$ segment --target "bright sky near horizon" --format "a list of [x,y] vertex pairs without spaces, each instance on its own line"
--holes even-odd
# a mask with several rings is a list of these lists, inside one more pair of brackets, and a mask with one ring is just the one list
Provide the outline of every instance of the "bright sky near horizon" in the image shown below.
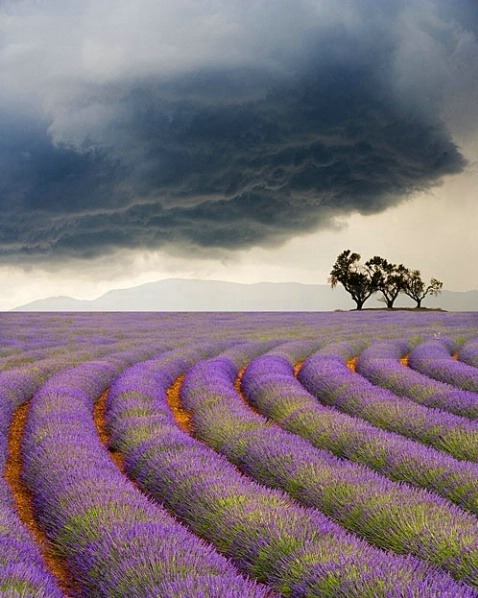
[[446,290],[478,290],[478,6],[475,0],[273,0],[81,0],[2,0],[0,6],[0,310],[52,295],[93,298],[108,290],[171,277],[217,279],[241,282],[290,281],[324,284],[337,254],[348,247],[367,259],[377,254],[443,280]]

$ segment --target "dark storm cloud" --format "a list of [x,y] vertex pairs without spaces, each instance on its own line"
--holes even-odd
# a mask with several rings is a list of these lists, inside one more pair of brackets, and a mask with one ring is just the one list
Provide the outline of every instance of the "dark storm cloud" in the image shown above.
[[308,27],[303,39],[272,65],[200,67],[180,73],[85,85],[62,106],[61,119],[27,121],[4,114],[0,151],[0,210],[0,250],[5,260],[75,257],[88,258],[119,248],[156,248],[167,244],[235,249],[278,242],[303,232],[332,225],[334,218],[355,212],[376,213],[398,203],[412,193],[437,184],[444,175],[460,172],[466,164],[440,117],[438,101],[400,93],[394,80],[398,42],[394,26],[399,4],[373,12],[364,1],[359,27],[346,29],[339,23],[327,29]]
[[478,12],[476,0],[461,0],[457,2],[449,0],[437,0],[436,3],[437,11],[438,15],[446,22],[454,22],[464,29],[471,31],[476,35],[478,34]]

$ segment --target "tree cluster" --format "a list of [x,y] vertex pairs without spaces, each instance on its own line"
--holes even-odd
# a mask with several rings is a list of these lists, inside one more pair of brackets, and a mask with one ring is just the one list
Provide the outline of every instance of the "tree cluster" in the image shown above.
[[439,295],[444,284],[433,277],[427,286],[423,281],[419,270],[411,270],[402,264],[393,264],[379,256],[375,256],[363,264],[360,263],[361,255],[345,249],[337,258],[330,275],[329,281],[333,289],[340,283],[351,296],[356,304],[356,309],[362,309],[366,300],[376,293],[381,293],[381,298],[386,304],[387,308],[393,308],[394,302],[401,293],[406,295],[416,302],[416,308],[420,308],[423,299],[428,295]]

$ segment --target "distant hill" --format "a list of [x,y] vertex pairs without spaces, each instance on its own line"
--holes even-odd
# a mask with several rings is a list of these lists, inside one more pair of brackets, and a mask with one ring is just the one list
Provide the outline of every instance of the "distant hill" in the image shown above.
[[[18,307],[11,311],[328,311],[353,309],[355,305],[343,288],[331,289],[328,285],[292,283],[265,283],[246,284],[207,280],[167,279],[130,288],[113,290],[91,301],[79,300],[69,297],[52,297],[35,301]],[[443,291],[439,297],[426,297],[422,307],[439,308],[449,311],[478,311],[478,291],[460,292]],[[373,297],[365,304],[366,308],[383,307],[377,296]],[[395,304],[404,307],[413,307],[414,303],[405,297]]]

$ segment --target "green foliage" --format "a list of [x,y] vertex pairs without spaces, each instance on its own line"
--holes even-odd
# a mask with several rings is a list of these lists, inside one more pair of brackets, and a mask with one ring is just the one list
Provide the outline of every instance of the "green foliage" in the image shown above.
[[382,293],[383,298],[388,308],[392,308],[400,292],[404,291],[406,278],[407,270],[403,264],[396,265],[389,262],[386,259],[379,256],[375,256],[364,264],[371,271],[373,279],[378,291]]
[[405,294],[416,301],[416,307],[420,309],[422,300],[428,295],[439,295],[444,284],[433,277],[427,287],[421,278],[420,270],[410,270],[402,264],[394,264],[379,256],[375,256],[363,264],[360,263],[361,255],[345,249],[337,258],[329,277],[329,282],[334,289],[340,282],[356,304],[356,309],[361,309],[368,298],[378,291],[382,294],[382,299],[386,304],[388,308],[393,308],[394,303],[401,292]]
[[417,302],[416,308],[421,307],[421,302],[428,294],[436,296],[442,291],[443,283],[434,278],[430,279],[430,284],[426,287],[421,277],[420,270],[415,270],[411,271],[407,270],[403,292]]
[[349,293],[356,304],[356,309],[362,309],[363,305],[368,298],[378,290],[372,275],[369,269],[360,263],[361,255],[356,253],[353,253],[349,250],[345,250],[338,256],[330,274],[329,282],[334,289],[339,283],[343,285],[346,291]]

